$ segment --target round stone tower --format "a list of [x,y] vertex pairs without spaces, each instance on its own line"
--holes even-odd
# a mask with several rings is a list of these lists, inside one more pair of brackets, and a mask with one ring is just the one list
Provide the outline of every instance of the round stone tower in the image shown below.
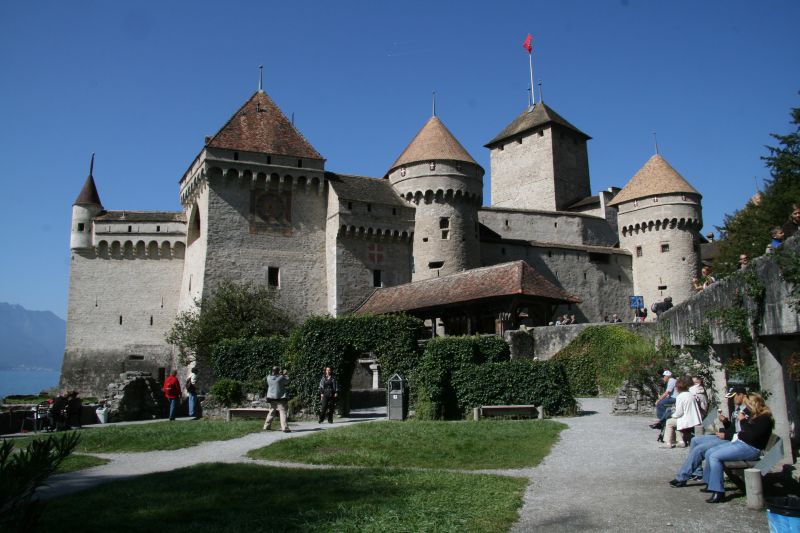
[[413,243],[413,266],[412,281],[416,281],[446,275],[480,266],[478,210],[482,203],[483,176],[484,170],[468,153],[438,118],[434,115],[429,119],[409,145],[392,165],[387,175],[395,190],[407,201],[416,207]]
[[73,205],[72,212],[70,247],[71,249],[92,248],[92,221],[95,216],[103,210],[93,177],[93,173],[94,153],[90,163],[89,174],[83,187]]
[[618,207],[618,223],[621,248],[629,250],[632,255],[632,261],[635,295],[643,295],[646,308],[670,295],[675,305],[693,295],[692,279],[697,275],[699,267],[699,232],[702,227],[701,195],[660,155],[656,154],[643,166],[608,205]]

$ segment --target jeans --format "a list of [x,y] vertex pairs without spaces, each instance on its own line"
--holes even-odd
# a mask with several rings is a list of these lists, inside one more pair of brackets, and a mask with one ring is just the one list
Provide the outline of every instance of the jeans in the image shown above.
[[677,399],[671,396],[668,397],[656,403],[656,417],[661,420],[665,418],[665,412],[668,407],[674,405]]
[[727,442],[720,446],[718,446],[706,454],[706,461],[703,473],[703,480],[708,486],[709,491],[724,493],[724,473],[723,462],[737,460],[752,460],[756,459],[761,455],[759,450],[740,440],[733,442]]
[[196,393],[188,393],[188,408],[190,417],[197,417],[196,411],[196,407],[197,397]]
[[175,414],[177,407],[179,399],[177,398],[168,398],[169,404],[169,419],[171,420],[175,420]]
[[714,434],[707,435],[695,436],[691,441],[689,453],[685,461],[678,471],[675,478],[679,481],[685,481],[689,479],[702,464],[708,450],[724,444],[729,441],[721,439]]

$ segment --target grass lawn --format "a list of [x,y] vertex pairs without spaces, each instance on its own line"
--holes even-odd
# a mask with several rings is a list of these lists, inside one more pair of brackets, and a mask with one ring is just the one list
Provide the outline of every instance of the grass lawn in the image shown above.
[[109,460],[89,455],[75,454],[71,454],[61,462],[55,474],[61,474],[89,468],[100,465],[107,464]]
[[551,421],[525,420],[488,420],[484,421],[429,422],[417,421],[358,424],[318,433],[299,439],[289,439],[249,452],[248,456],[259,459],[282,460],[312,464],[351,465],[374,467],[408,467],[462,469],[489,469],[529,467],[538,464],[549,452],[565,425]]
[[[114,426],[99,428],[87,428],[80,431],[81,437],[75,451],[85,453],[137,452],[160,450],[174,450],[191,446],[207,441],[226,440],[237,438],[260,430],[263,422],[258,420],[226,421],[197,420],[193,421],[167,422],[168,421],[145,424]],[[47,437],[26,437],[13,440],[16,447],[25,446],[31,439]]]
[[205,464],[170,472],[147,475],[136,479],[107,484],[47,502],[41,531],[149,531],[155,528],[161,530],[219,532],[228,531],[257,531],[394,532],[425,531],[494,532],[507,531],[517,518],[527,480],[500,476],[384,469],[300,470],[237,464]]

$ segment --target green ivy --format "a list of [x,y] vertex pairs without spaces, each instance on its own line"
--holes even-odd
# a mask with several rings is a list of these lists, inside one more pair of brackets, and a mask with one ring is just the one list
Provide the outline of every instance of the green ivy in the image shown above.
[[384,382],[396,372],[405,377],[410,376],[419,358],[418,340],[422,329],[422,322],[414,317],[400,315],[353,315],[335,318],[325,317],[311,317],[290,335],[287,361],[290,371],[290,394],[294,396],[292,403],[294,409],[304,408],[316,412],[320,407],[318,389],[319,381],[325,367],[331,367],[339,385],[339,408],[342,413],[350,412],[348,404],[351,378],[358,359],[370,352],[379,361]]
[[552,361],[512,360],[514,361],[492,362],[476,365],[468,365],[453,371],[451,381],[460,413],[468,413],[472,408],[483,405],[542,405],[548,415],[575,414],[576,402],[571,392],[566,370],[562,364]]
[[217,403],[227,407],[241,403],[244,399],[244,394],[241,382],[228,378],[224,378],[219,380],[212,386],[210,391],[214,399]]
[[241,339],[226,339],[215,345],[211,357],[213,369],[216,377],[233,379],[243,382],[258,382],[263,385],[266,378],[273,366],[285,367],[288,338],[280,336],[272,337],[257,337]]
[[795,311],[800,313],[800,253],[786,246],[782,246],[776,254],[776,258],[783,278],[788,283],[791,297],[790,304]]

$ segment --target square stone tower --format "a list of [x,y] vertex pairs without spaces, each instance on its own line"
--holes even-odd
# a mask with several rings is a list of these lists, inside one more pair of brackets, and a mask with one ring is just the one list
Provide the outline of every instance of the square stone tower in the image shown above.
[[587,142],[590,138],[542,102],[526,110],[485,146],[490,149],[491,165],[491,188],[492,206],[496,207],[552,211],[564,211],[573,204],[591,195],[590,189]]

